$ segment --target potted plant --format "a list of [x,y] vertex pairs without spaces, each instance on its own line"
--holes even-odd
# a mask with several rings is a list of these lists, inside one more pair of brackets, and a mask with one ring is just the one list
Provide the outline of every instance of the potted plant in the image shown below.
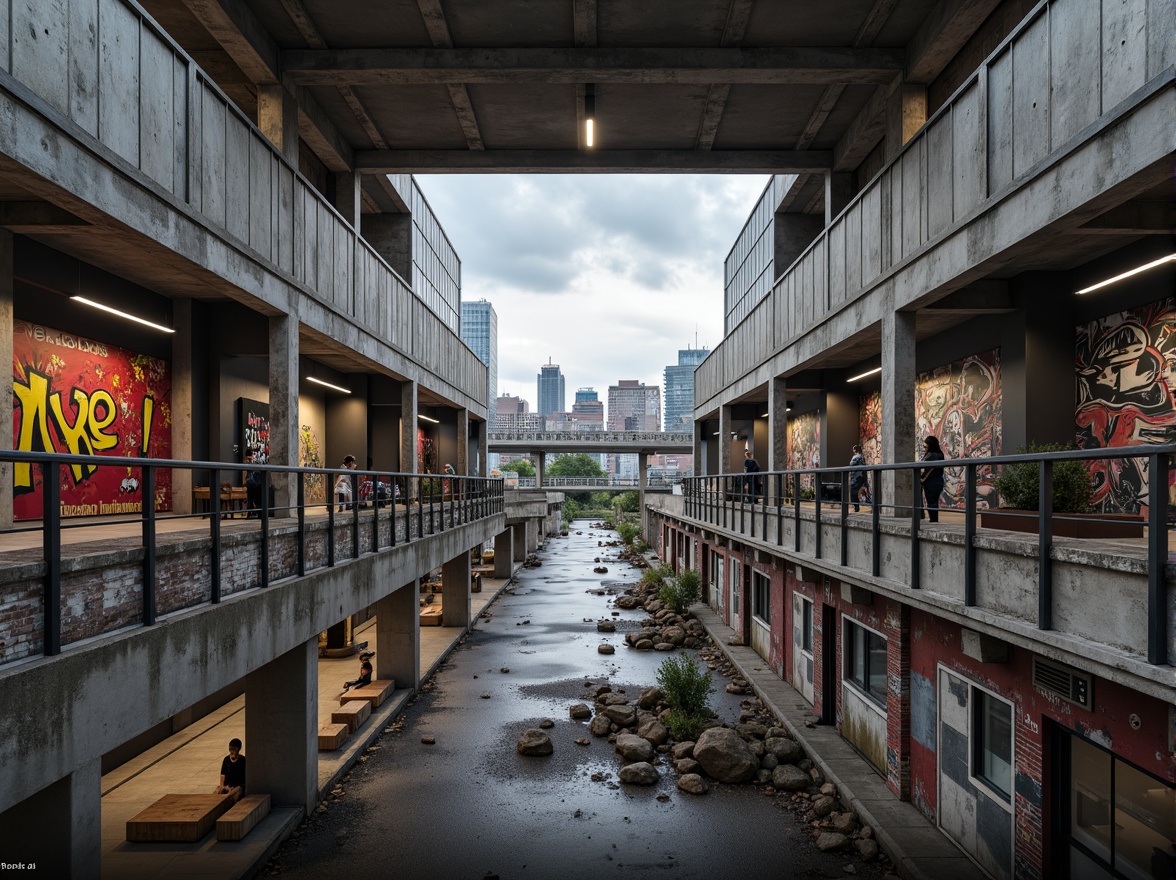
[[[1096,538],[1119,538],[1142,537],[1145,518],[1139,515],[1092,512],[1091,501],[1093,488],[1087,462],[1079,460],[1063,460],[1053,462],[1052,478],[1053,535],[1063,537]],[[1038,527],[1040,480],[1040,462],[1027,461],[1002,465],[1000,474],[993,482],[1001,500],[1001,508],[981,511],[981,527],[1035,533]],[[1031,444],[1028,448],[1018,447],[1017,454],[1040,454],[1065,451],[1075,447],[1058,444]]]

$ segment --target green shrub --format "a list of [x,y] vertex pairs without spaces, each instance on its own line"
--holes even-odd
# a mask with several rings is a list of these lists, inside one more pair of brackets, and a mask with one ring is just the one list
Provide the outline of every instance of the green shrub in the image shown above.
[[701,597],[701,579],[697,571],[688,569],[681,572],[680,576],[665,581],[658,593],[658,598],[665,605],[671,608],[679,615],[684,615],[692,604],[698,602]]
[[648,568],[642,573],[641,582],[646,585],[653,585],[660,586],[664,584],[666,580],[672,576],[672,570],[669,565],[662,563],[658,563]]
[[[1060,513],[1087,513],[1091,507],[1092,485],[1090,474],[1084,461],[1054,461],[1052,469],[1052,495],[1054,511]],[[1000,474],[994,482],[1005,506],[1016,509],[1037,510],[1039,506],[1040,476],[1040,464],[1036,462],[1020,462],[1002,465]],[[1064,451],[1075,447],[1058,444],[1031,444],[1028,448],[1018,447],[1017,454],[1037,454]]]
[[683,654],[667,658],[659,667],[656,678],[667,703],[670,707],[686,716],[701,716],[706,717],[709,712],[707,701],[712,685],[711,673],[692,656]]
[[683,742],[697,740],[702,725],[711,716],[707,713],[694,714],[686,713],[679,710],[671,710],[666,716],[664,720],[665,725],[676,741]]
[[640,537],[640,526],[635,523],[628,521],[623,521],[616,524],[616,529],[623,544],[630,546]]

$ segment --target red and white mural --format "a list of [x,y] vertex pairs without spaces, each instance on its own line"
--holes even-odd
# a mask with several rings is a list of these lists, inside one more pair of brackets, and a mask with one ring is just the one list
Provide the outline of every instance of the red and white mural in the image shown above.
[[[161,458],[171,455],[170,365],[163,360],[18,319],[14,323],[13,379],[14,383],[14,449],[26,451]],[[138,468],[71,465],[61,467],[61,514],[66,517],[142,512],[141,475]],[[17,521],[42,518],[41,468],[18,463],[14,467],[14,515]],[[171,472],[162,469],[155,472],[155,510],[171,510]]]
[[[819,412],[810,412],[795,416],[790,416],[787,423],[787,469],[815,469],[821,467],[820,452],[820,434],[821,420]],[[815,489],[815,475],[804,473],[801,477],[801,488]]]

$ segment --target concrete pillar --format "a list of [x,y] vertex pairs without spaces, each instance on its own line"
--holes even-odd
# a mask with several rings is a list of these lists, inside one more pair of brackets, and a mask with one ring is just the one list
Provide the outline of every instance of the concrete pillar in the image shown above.
[[515,523],[510,526],[513,536],[513,559],[520,562],[526,560],[527,550],[527,528],[526,521]]
[[544,486],[545,463],[545,453],[542,451],[531,451],[530,456],[535,467],[536,475],[536,487],[540,488]]
[[456,414],[456,460],[454,466],[459,475],[469,475],[471,472],[469,458],[469,429],[470,423],[468,410],[464,408],[459,408]]
[[[11,871],[36,876],[98,879],[101,875],[101,760],[95,759],[0,814],[0,853],[4,862],[11,866],[22,863],[36,866],[35,870]],[[215,779],[209,785],[209,790],[217,783]]]
[[897,88],[889,97],[887,107],[886,160],[893,158],[905,143],[925,124],[927,117],[926,86],[904,83]]
[[763,463],[768,471],[779,471],[787,469],[787,424],[788,420],[786,395],[787,383],[783,377],[773,377],[768,384],[769,399],[768,404],[769,419],[768,430],[768,448],[767,461]]
[[525,520],[525,546],[528,554],[534,553],[538,548],[538,538],[539,524],[535,518],[530,517]]
[[645,452],[638,452],[638,483],[639,505],[639,516],[644,516],[646,492],[648,485],[648,479],[647,472],[649,455]]
[[243,751],[247,757],[247,791],[258,793],[269,793],[275,806],[301,806],[309,813],[315,807],[318,797],[318,761],[317,742],[318,720],[318,640],[317,635],[246,676],[245,683],[246,711],[246,732]]
[[[882,323],[882,375],[881,390],[883,463],[905,462],[914,459],[916,430],[915,415],[916,344],[915,325],[915,312],[896,312],[886,307]],[[898,505],[895,515],[902,517],[907,515],[913,499],[913,474],[909,470],[889,475],[883,484],[882,503],[887,506]]]
[[508,527],[494,537],[494,577],[509,579],[512,575],[514,556],[514,531],[512,527]]
[[298,148],[298,112],[296,98],[279,83],[258,86],[258,128],[296,169],[299,163]]
[[399,214],[383,213],[363,215],[361,219],[361,231],[364,238],[401,278],[411,285],[412,282],[412,226],[410,214]]
[[824,230],[825,222],[821,216],[796,213],[779,213],[774,216],[774,274],[778,279]]
[[472,619],[471,592],[471,584],[472,570],[470,552],[467,550],[445,563],[442,568],[442,626],[468,627]]
[[478,445],[476,474],[484,477],[489,474],[488,459],[488,438],[489,426],[487,422],[475,422],[475,430],[477,433]]
[[353,229],[360,230],[361,226],[361,174],[353,172],[334,173],[334,194],[333,205]]
[[[8,229],[0,229],[0,363],[7,366],[0,371],[0,400],[13,401],[13,379],[14,289],[13,274],[14,236]],[[14,522],[13,515],[14,494],[13,489],[13,466],[11,462],[0,462],[0,528],[11,528]],[[12,449],[14,445],[10,419],[10,429],[0,433],[0,449]]]
[[[299,464],[299,323],[297,314],[289,314],[269,318],[270,463],[295,466]],[[288,508],[297,502],[296,475],[271,474],[271,478],[276,491],[277,510],[273,516],[288,517],[292,513]]]
[[695,421],[692,427],[693,439],[692,443],[693,471],[695,476],[700,476],[709,471],[708,462],[704,461],[703,449],[704,451],[706,441],[703,433],[704,427],[703,423],[699,421]]
[[[401,441],[400,470],[405,473],[414,474],[419,472],[417,436],[418,406],[417,383],[406,379],[401,385]],[[417,500],[417,488],[416,481],[409,480],[404,499],[407,504]]]
[[717,439],[718,443],[719,468],[718,473],[723,474],[732,473],[731,437],[732,411],[730,405],[720,405],[719,410],[719,416],[718,435]]
[[375,671],[377,679],[394,680],[397,687],[418,688],[421,679],[420,660],[419,589],[419,581],[414,580],[375,603],[376,625],[376,644]]
[[[191,299],[174,299],[172,303],[172,321],[176,331],[172,336],[171,432],[172,458],[192,460],[194,448],[192,430],[193,402],[193,311]],[[191,469],[178,468],[172,472],[172,512],[178,514],[190,514],[192,510],[192,494],[193,478]]]
[[834,218],[844,210],[856,194],[856,183],[854,174],[841,172],[827,172],[824,179],[825,185],[825,225],[830,224]]

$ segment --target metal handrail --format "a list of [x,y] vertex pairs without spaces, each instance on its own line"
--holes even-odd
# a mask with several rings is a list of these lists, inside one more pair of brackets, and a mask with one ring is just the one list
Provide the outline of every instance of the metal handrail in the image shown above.
[[[928,467],[964,470],[963,507],[942,507],[938,509],[964,513],[964,605],[976,605],[976,547],[979,477],[978,470],[1031,461],[1038,465],[1038,510],[1016,514],[1037,520],[1038,594],[1037,628],[1052,630],[1053,586],[1052,551],[1054,521],[1078,518],[1075,514],[1053,512],[1052,471],[1057,462],[1147,458],[1148,467],[1148,498],[1160,500],[1148,506],[1146,518],[1148,587],[1147,656],[1150,664],[1161,665],[1168,663],[1167,624],[1165,600],[1169,543],[1167,517],[1170,459],[1176,452],[1176,443],[1042,453],[1030,453],[926,462],[910,462],[696,476],[682,479],[686,516],[769,542],[769,512],[776,517],[774,543],[783,547],[785,520],[793,521],[793,553],[801,554],[802,503],[812,504],[814,558],[822,559],[822,504],[838,504],[840,536],[838,564],[848,568],[850,474],[866,471],[870,496],[869,530],[872,536],[870,576],[881,575],[880,526],[882,515],[910,517],[910,589],[920,589],[922,492],[917,491],[917,471]],[[802,480],[809,476],[814,483],[812,498],[803,497]],[[882,477],[892,474],[888,501],[883,496]],[[897,488],[897,474],[910,474],[910,485]],[[1085,521],[1108,522],[1113,520],[1085,513]],[[896,497],[900,491],[910,499]]]

